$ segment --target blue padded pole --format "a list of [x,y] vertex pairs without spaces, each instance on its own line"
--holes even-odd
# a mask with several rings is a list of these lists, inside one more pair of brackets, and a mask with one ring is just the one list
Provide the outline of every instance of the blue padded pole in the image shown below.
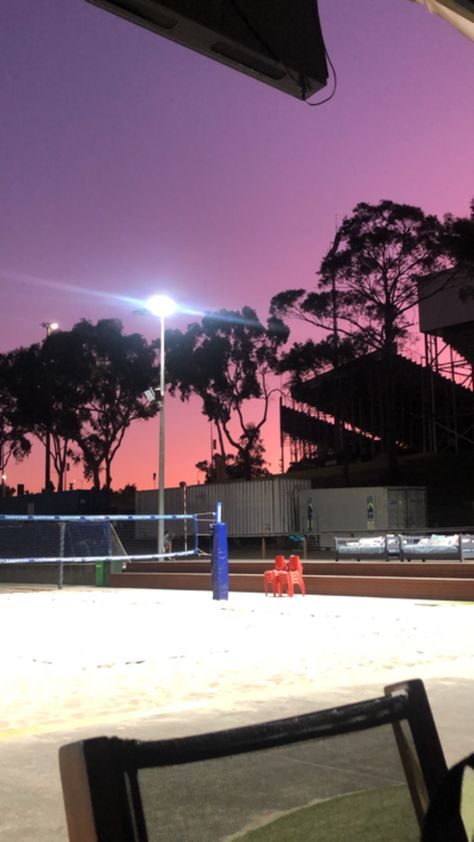
[[227,600],[229,591],[228,545],[227,538],[227,525],[220,520],[221,514],[221,504],[217,503],[216,522],[214,526],[212,553],[212,583],[213,599],[218,600]]

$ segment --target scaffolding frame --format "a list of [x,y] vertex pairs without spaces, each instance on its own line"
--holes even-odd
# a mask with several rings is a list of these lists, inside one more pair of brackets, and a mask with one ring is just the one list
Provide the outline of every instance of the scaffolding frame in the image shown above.
[[[459,409],[456,394],[456,384],[474,392],[474,383],[473,368],[471,363],[467,360],[440,336],[435,333],[424,333],[425,353],[425,363],[430,372],[429,414],[428,433],[431,451],[436,453],[450,446],[458,453],[461,441],[465,441],[474,447],[474,421],[460,433],[459,428],[460,416],[465,414]],[[437,403],[437,392],[434,381],[434,374],[447,378],[451,383],[451,407],[447,412],[445,406],[440,413]]]

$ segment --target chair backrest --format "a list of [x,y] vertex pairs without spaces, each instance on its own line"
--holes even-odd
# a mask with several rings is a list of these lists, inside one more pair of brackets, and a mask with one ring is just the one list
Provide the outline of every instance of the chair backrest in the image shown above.
[[288,569],[292,572],[297,571],[303,573],[303,566],[299,556],[297,555],[290,555],[288,563]]
[[287,569],[286,561],[283,555],[277,555],[275,558],[274,567],[276,570],[283,571]]
[[[252,827],[260,827],[284,812],[280,821],[291,825],[281,838],[294,838],[296,824],[310,821],[315,838],[334,839],[349,838],[355,802],[360,812],[366,803],[368,816],[379,809],[378,821],[387,819],[400,825],[400,838],[404,838],[402,820],[412,824],[412,837],[417,839],[416,820],[422,821],[429,800],[446,773],[446,764],[422,682],[416,680],[386,688],[384,696],[319,712],[208,734],[149,742],[102,737],[67,745],[60,748],[60,765],[70,842],[152,842],[156,840],[190,842],[221,840],[242,836],[252,842]],[[406,774],[412,802],[403,789]],[[336,822],[335,835],[329,836],[330,821]],[[333,795],[337,805],[330,814]]]

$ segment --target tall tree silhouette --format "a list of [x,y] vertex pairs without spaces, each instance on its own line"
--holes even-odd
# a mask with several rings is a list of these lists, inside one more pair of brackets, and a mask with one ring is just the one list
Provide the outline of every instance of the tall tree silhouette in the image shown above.
[[415,317],[414,307],[419,300],[418,280],[427,275],[454,267],[452,256],[447,248],[445,227],[435,216],[425,215],[420,208],[384,200],[375,205],[360,202],[354,209],[352,215],[344,219],[321,265],[316,291],[308,292],[302,289],[288,290],[272,298],[272,313],[281,316],[292,316],[305,321],[324,331],[333,351],[334,367],[341,363],[341,338],[346,340],[355,352],[377,351],[381,354],[386,373],[384,442],[390,470],[396,469],[396,448],[394,426],[395,391],[393,373],[393,358],[398,346],[404,342]]
[[70,331],[70,341],[74,345],[79,341],[90,378],[82,385],[84,415],[81,419],[81,429],[73,439],[81,452],[86,478],[92,478],[95,489],[100,487],[100,473],[103,468],[105,474],[105,488],[110,489],[112,480],[111,471],[112,462],[123,441],[126,432],[133,421],[146,419],[157,413],[157,405],[147,403],[143,395],[146,388],[158,382],[158,371],[155,361],[155,346],[138,334],[124,335],[121,322],[114,319],[102,319],[95,325],[83,319]]
[[241,436],[243,449],[235,455],[227,454],[224,466],[222,462],[222,457],[219,453],[212,462],[204,460],[197,463],[196,467],[205,474],[206,484],[220,480],[220,474],[226,475],[228,479],[255,479],[269,476],[269,472],[265,458],[265,450],[260,431],[256,431],[254,438],[247,435]]
[[82,460],[85,478],[91,480],[95,489],[101,488],[101,473],[105,472],[104,486],[110,490],[112,480],[111,464],[132,421],[149,418],[157,412],[157,405],[148,405],[143,396],[144,389],[158,382],[158,369],[155,363],[155,346],[138,334],[124,335],[121,323],[113,319],[103,319],[95,325],[85,320],[80,321],[69,331],[57,331],[44,342],[15,352],[15,387],[25,426],[44,442],[49,431],[53,445],[53,460],[58,476],[58,487],[62,488],[67,459]]
[[16,461],[21,461],[28,455],[31,449],[31,443],[27,436],[29,429],[25,424],[18,406],[18,401],[15,389],[15,379],[13,369],[14,358],[12,354],[0,355],[0,467],[1,479],[0,492],[1,496],[5,496],[7,491],[6,478],[6,468],[12,458]]
[[[173,330],[166,333],[167,351],[166,355],[167,377],[172,395],[178,393],[183,401],[194,395],[202,399],[202,413],[216,425],[223,467],[227,465],[228,447],[232,448],[246,478],[252,477],[252,454],[268,415],[269,402],[272,390],[270,383],[271,375],[275,370],[281,350],[288,336],[288,329],[279,318],[271,317],[265,326],[251,307],[243,307],[241,311],[222,310],[205,316],[200,324],[196,323],[189,325],[186,331]],[[249,406],[252,414],[251,421],[246,413]],[[236,435],[233,428],[234,422],[239,431]]]
[[82,424],[87,418],[87,411],[84,405],[84,385],[90,378],[89,361],[85,358],[79,341],[71,341],[70,333],[59,331],[50,335],[42,342],[12,352],[14,388],[23,422],[31,433],[45,446],[49,436],[52,459],[57,478],[56,483],[57,490],[63,490],[67,463],[80,461],[80,457],[73,444],[80,435]]

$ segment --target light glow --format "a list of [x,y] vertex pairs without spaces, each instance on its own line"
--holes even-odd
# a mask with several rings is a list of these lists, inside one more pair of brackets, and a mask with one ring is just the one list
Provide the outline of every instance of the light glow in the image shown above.
[[164,318],[171,316],[176,312],[177,308],[176,302],[167,295],[159,294],[151,297],[146,303],[147,310],[157,317]]
[[56,322],[50,322],[44,321],[46,322],[41,322],[41,326],[46,329],[46,336],[50,336],[51,333],[57,331],[60,325]]

